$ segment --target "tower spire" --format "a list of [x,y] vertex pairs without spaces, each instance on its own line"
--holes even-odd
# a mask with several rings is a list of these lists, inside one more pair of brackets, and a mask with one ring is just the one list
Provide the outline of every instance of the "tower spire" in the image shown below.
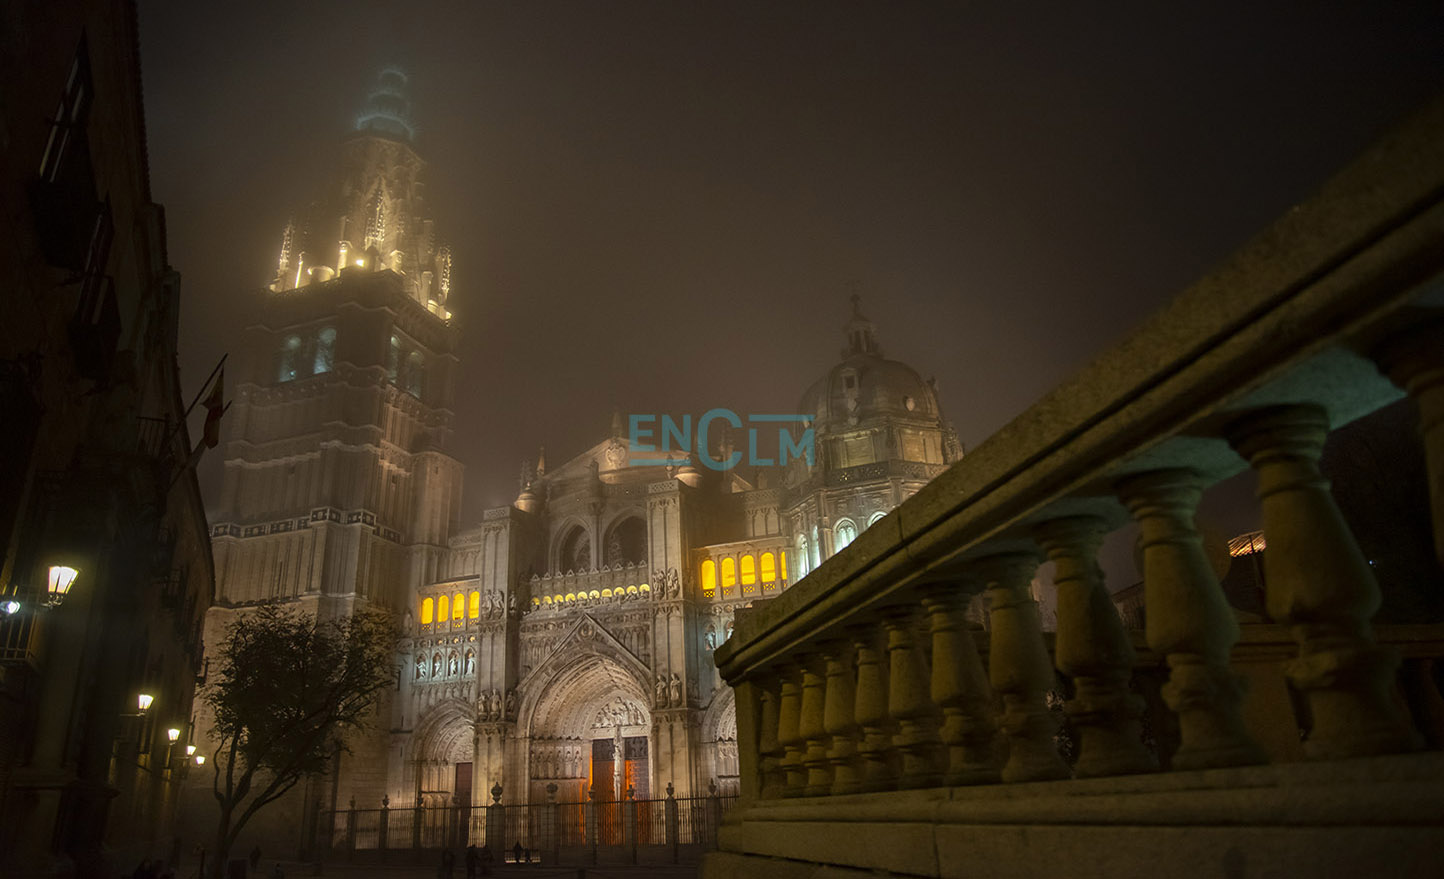
[[357,131],[378,134],[403,140],[409,143],[415,139],[415,127],[411,117],[411,105],[408,86],[409,76],[395,65],[383,68],[378,75],[377,82],[368,95],[356,120],[355,126]]
[[855,293],[849,297],[852,307],[851,318],[844,327],[847,344],[843,353],[844,358],[862,354],[881,356],[881,350],[878,344],[874,324],[860,311],[860,296]]

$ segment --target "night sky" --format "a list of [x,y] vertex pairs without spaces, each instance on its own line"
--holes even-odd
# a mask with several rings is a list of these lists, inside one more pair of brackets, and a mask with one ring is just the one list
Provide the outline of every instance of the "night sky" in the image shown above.
[[[544,443],[554,466],[605,437],[614,405],[628,412],[791,411],[805,387],[837,360],[852,292],[877,324],[885,353],[939,378],[944,408],[966,446],[976,445],[1297,202],[1380,133],[1444,86],[1444,4],[1426,3],[1173,4],[733,2],[224,4],[147,0],[141,4],[142,58],[154,198],[167,208],[171,263],[184,275],[181,359],[186,387],[195,389],[253,311],[254,291],[272,278],[286,215],[318,193],[377,69],[396,62],[410,72],[431,211],[456,256],[452,306],[463,333],[454,454],[467,466],[466,520],[515,497],[518,464]],[[202,465],[207,487],[215,486],[219,453]]]

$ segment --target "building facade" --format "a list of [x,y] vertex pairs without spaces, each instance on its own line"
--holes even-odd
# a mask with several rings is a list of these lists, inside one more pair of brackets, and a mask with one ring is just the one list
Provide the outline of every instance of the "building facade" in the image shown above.
[[22,3],[0,7],[0,74],[8,85],[0,106],[0,267],[0,599],[0,875],[17,877],[63,875],[109,877],[143,857],[175,857],[172,823],[194,733],[188,717],[201,660],[201,623],[214,589],[212,558],[175,360],[180,284],[167,259],[163,211],[150,199],[134,5],[128,2]]
[[679,794],[736,787],[736,727],[730,692],[717,675],[710,653],[731,634],[733,613],[741,605],[779,594],[957,459],[962,450],[941,416],[934,387],[905,364],[883,358],[873,326],[854,303],[842,359],[803,394],[791,440],[810,451],[752,481],[720,464],[732,455],[730,439],[661,461],[634,450],[619,413],[609,436],[559,466],[524,463],[514,504],[485,511],[479,523],[460,522],[461,466],[450,454],[458,343],[451,322],[451,254],[426,216],[402,73],[386,70],[344,145],[338,178],[307,215],[286,227],[275,280],[258,295],[260,320],[245,332],[221,498],[211,528],[218,576],[217,601],[206,626],[210,643],[246,608],[281,600],[321,614],[344,614],[367,602],[387,607],[401,620],[397,684],[378,708],[377,731],[342,756],[332,777],[274,812],[278,825],[307,826],[307,811],[359,805],[483,805],[497,783],[512,803],[659,796],[669,784]]

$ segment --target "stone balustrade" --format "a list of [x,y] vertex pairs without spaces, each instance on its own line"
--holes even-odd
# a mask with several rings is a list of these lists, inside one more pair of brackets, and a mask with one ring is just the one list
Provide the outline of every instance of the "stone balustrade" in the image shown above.
[[[703,876],[760,875],[759,858],[919,875],[1110,875],[1084,863],[1078,838],[1166,860],[1168,875],[1231,875],[1223,834],[1191,861],[1197,837],[1064,834],[1074,824],[1116,825],[1098,806],[1103,795],[1140,824],[1170,829],[1246,825],[1298,829],[1291,837],[1250,836],[1239,856],[1347,866],[1393,851],[1400,875],[1413,875],[1410,858],[1440,845],[1444,760],[1418,752],[1424,743],[1397,690],[1398,652],[1374,637],[1380,589],[1318,468],[1328,433],[1408,395],[1420,409],[1437,555],[1444,561],[1444,105],[1428,108],[1078,376],[1049,395],[784,594],[738,612],[734,636],[716,652],[716,663],[736,692],[742,801]],[[1267,614],[1294,639],[1281,671],[1299,700],[1304,757],[1353,763],[1333,774],[1273,765],[1244,709],[1248,689],[1232,654],[1242,635],[1193,520],[1204,492],[1247,468],[1253,470],[1264,530]],[[1139,529],[1146,612],[1146,652],[1166,665],[1160,695],[1177,746],[1160,753],[1142,740],[1143,701],[1133,681],[1139,651],[1110,600],[1096,556],[1106,535],[1132,521]],[[991,845],[989,833],[1000,824],[1023,829],[1074,854],[1065,860]],[[1042,562],[1053,562],[1057,635],[1045,634],[1029,586]],[[971,599],[982,594],[988,613],[985,656],[963,615]],[[1057,746],[1058,717],[1047,701],[1061,690],[1075,752],[1065,757]],[[1279,805],[1292,784],[1317,784],[1322,799],[1305,809]],[[1066,817],[1069,796],[1097,811]]]

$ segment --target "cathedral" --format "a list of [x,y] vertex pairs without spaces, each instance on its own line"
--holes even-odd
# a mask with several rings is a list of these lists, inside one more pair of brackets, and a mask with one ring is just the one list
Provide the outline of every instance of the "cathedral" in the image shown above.
[[648,459],[634,447],[620,413],[599,443],[555,467],[539,458],[523,467],[516,501],[461,522],[462,467],[450,451],[467,440],[452,433],[460,350],[453,324],[452,252],[429,218],[403,72],[384,71],[340,149],[337,180],[285,229],[274,279],[259,293],[256,320],[239,339],[222,491],[210,514],[218,595],[206,623],[206,642],[217,644],[230,621],[258,605],[283,602],[329,617],[370,604],[388,607],[399,621],[396,684],[383,698],[372,734],[350,744],[330,778],[312,785],[290,808],[324,810],[346,806],[483,804],[499,782],[509,803],[622,799],[631,790],[637,799],[737,788],[734,699],[711,661],[739,606],[779,594],[882,517],[962,454],[930,381],[882,353],[874,327],[854,300],[840,360],[802,392],[796,413],[807,416],[814,453],[766,470],[756,484],[714,464],[729,457],[730,438],[674,459]]

